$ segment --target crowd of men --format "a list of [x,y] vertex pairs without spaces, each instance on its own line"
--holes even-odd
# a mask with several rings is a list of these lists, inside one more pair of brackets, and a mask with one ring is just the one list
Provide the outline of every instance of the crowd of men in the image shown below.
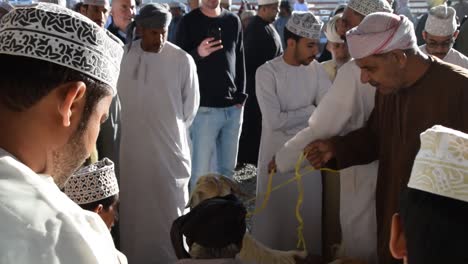
[[[326,24],[310,11],[307,1],[258,0],[256,10],[241,9],[239,14],[230,11],[232,2],[216,0],[190,0],[187,7],[181,2],[138,4],[133,0],[84,0],[72,11],[58,2],[15,7],[0,1],[0,230],[0,263],[329,263],[408,264],[468,263],[468,133],[468,75],[466,5],[462,0],[452,8],[442,0],[428,1],[428,12],[415,20],[406,1],[352,0],[335,8]],[[256,208],[263,208],[253,214],[251,230],[246,230],[247,210],[234,192],[212,197],[207,193],[196,207],[187,209],[190,196],[202,176],[212,173],[230,178],[246,163],[257,166]],[[282,185],[301,173],[300,184]],[[320,39],[323,35],[328,39],[322,51]],[[274,185],[282,187],[265,196]]]

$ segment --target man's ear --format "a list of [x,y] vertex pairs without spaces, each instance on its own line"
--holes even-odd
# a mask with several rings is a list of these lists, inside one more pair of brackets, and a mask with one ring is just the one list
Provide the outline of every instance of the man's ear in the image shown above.
[[87,10],[87,5],[86,7],[83,5],[79,7],[81,8],[79,9],[80,13],[81,14],[86,16]]
[[423,39],[426,43],[427,39],[427,33],[428,32],[424,31],[423,30],[422,34]]
[[287,47],[289,47],[294,48],[296,45],[296,40],[292,39],[294,38],[290,38],[288,39],[287,40]]
[[407,54],[402,50],[394,50],[393,52],[392,50],[390,54],[394,57],[398,64],[399,64],[400,68],[404,68],[406,66],[408,58]]
[[62,125],[65,127],[69,127],[71,123],[71,118],[76,109],[78,104],[84,104],[85,98],[86,86],[83,82],[79,81],[80,82],[70,82],[63,84],[58,88],[60,99],[61,99],[58,108],[59,113],[62,119]]
[[332,48],[331,45],[333,45],[329,42],[327,42],[325,47],[327,51],[328,50],[331,54],[332,50]]
[[453,36],[453,40],[456,40],[459,34],[459,30],[458,30],[454,32]]
[[94,212],[98,214],[100,214],[103,210],[103,206],[104,205],[100,204],[95,208],[93,209],[93,213]]
[[391,233],[389,247],[390,247],[390,251],[393,257],[397,259],[402,259],[407,258],[407,253],[406,240],[400,216],[397,212],[396,214],[394,214],[392,218]]

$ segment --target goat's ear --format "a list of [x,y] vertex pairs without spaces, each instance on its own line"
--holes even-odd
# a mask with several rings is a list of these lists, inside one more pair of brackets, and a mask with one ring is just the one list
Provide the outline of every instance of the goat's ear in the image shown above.
[[195,190],[194,192],[191,193],[189,200],[186,206],[184,207],[187,208],[193,208],[196,203],[196,200],[199,200],[194,196],[198,196],[198,195]]
[[229,186],[231,190],[231,193],[242,196],[247,196],[247,194],[242,191],[238,183],[232,179],[225,176],[219,176],[219,180],[223,183]]

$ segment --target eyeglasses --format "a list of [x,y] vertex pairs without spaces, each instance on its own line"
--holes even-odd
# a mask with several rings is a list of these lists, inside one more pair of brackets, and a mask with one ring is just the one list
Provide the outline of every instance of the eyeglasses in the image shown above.
[[426,42],[426,46],[433,49],[439,48],[437,47],[448,49],[446,48],[451,48],[455,41],[453,38],[449,40],[443,42],[431,41],[430,40]]

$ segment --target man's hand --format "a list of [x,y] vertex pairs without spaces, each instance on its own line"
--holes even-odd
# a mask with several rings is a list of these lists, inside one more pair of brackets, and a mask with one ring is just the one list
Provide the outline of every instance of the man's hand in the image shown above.
[[273,156],[272,160],[269,162],[268,167],[268,173],[272,173],[270,172],[275,171],[276,173],[277,169],[277,168],[275,160],[275,156]]
[[208,56],[214,52],[223,48],[222,44],[221,46],[222,41],[221,40],[213,41],[214,39],[215,38],[211,37],[203,40],[200,44],[197,49],[199,56],[203,58]]
[[307,145],[304,150],[307,159],[313,167],[317,169],[321,168],[331,159],[336,155],[334,146],[330,140],[317,140]]

